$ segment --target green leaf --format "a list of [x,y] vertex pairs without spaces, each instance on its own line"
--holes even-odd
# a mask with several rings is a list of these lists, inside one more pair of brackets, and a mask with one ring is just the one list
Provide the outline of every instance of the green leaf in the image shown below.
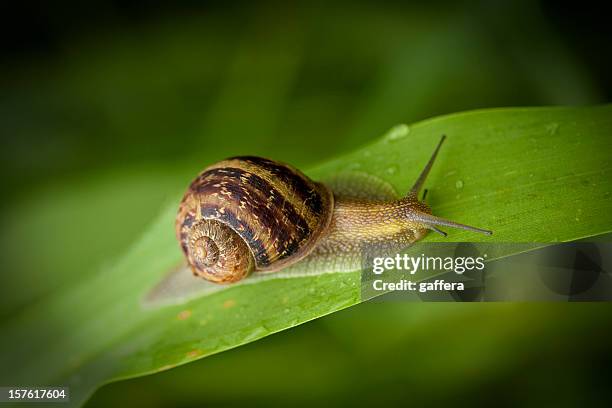
[[[73,282],[25,309],[2,327],[0,364],[3,368],[0,384],[54,384],[71,386],[71,404],[80,404],[101,384],[119,379],[153,373],[238,346],[360,302],[360,274],[356,272],[264,280],[247,285],[237,285],[183,304],[158,308],[143,308],[143,297],[182,260],[173,232],[173,223],[178,195],[143,236],[116,262],[96,273],[76,275]],[[541,242],[568,241],[612,231],[612,163],[610,157],[612,145],[612,105],[587,108],[540,108],[498,109],[455,114],[396,128],[375,143],[312,169],[309,174],[318,180],[344,170],[359,170],[387,180],[399,191],[406,191],[422,168],[442,133],[449,137],[426,184],[434,214],[496,231],[492,238],[461,231],[449,231],[452,241]],[[432,241],[441,239],[430,235],[426,239]]]

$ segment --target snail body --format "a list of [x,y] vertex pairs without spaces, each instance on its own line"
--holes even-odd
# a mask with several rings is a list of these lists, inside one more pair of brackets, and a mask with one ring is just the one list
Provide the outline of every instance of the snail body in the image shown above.
[[190,185],[181,202],[175,224],[177,238],[189,265],[195,275],[216,283],[228,283],[240,280],[253,271],[276,271],[293,264],[310,255],[354,253],[370,247],[394,245],[401,248],[421,239],[431,230],[445,234],[436,227],[442,225],[470,230],[488,234],[492,232],[435,217],[427,205],[418,199],[419,192],[443,141],[444,136],[415,184],[406,196],[398,200],[362,199],[346,198],[337,194],[324,184],[315,182],[290,165],[252,156],[234,157],[212,165],[199,174]]

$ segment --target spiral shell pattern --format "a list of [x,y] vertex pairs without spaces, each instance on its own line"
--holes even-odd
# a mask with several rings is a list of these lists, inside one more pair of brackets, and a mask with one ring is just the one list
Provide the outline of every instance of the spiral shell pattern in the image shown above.
[[[251,156],[227,159],[208,167],[191,183],[181,203],[176,221],[176,233],[183,251],[195,273],[216,282],[234,281],[242,278],[252,270],[274,271],[300,260],[310,252],[331,222],[333,206],[333,193],[322,184],[314,182],[298,170],[286,164]],[[238,243],[237,238],[245,244]]]

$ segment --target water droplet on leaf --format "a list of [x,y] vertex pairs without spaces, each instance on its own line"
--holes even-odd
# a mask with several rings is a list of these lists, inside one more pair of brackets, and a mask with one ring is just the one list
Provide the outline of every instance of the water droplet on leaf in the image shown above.
[[394,127],[387,132],[384,137],[385,142],[393,142],[399,140],[403,138],[409,134],[410,130],[409,126],[405,124],[401,124]]
[[398,171],[399,167],[398,165],[391,165],[386,169],[386,173],[389,175],[393,175]]
[[350,171],[352,170],[356,170],[360,168],[361,166],[362,165],[358,162],[353,162],[346,166],[346,170]]
[[552,136],[553,136],[557,133],[559,126],[559,124],[555,122],[548,124],[546,127],[547,132]]

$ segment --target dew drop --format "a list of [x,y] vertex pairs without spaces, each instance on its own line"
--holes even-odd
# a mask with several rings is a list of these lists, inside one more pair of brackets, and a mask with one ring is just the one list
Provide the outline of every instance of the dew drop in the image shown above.
[[464,182],[461,180],[457,180],[455,184],[455,187],[458,189],[462,189],[464,185]]
[[410,130],[409,126],[405,124],[401,124],[392,128],[385,134],[384,139],[385,142],[394,142],[401,139],[405,137],[409,134]]
[[386,173],[389,175],[393,175],[398,171],[399,167],[398,165],[391,165],[386,169]]
[[348,165],[347,165],[345,169],[349,171],[353,170],[357,170],[360,169],[361,165],[359,162],[353,162]]
[[555,122],[548,124],[546,127],[547,132],[552,136],[553,136],[557,133],[559,126],[559,124]]

